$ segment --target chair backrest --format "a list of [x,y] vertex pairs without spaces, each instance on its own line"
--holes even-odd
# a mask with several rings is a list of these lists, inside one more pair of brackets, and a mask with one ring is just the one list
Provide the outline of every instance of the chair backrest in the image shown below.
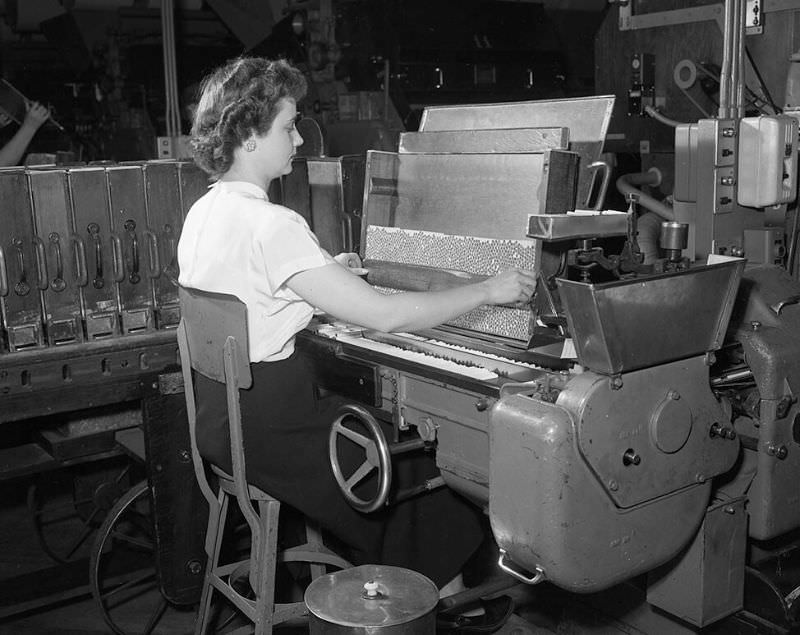
[[182,287],[179,290],[179,299],[188,348],[188,356],[181,361],[189,361],[193,369],[207,377],[220,382],[226,382],[224,363],[224,349],[226,340],[232,336],[236,342],[237,356],[236,372],[237,388],[249,388],[252,383],[252,378],[249,364],[246,305],[234,295],[208,292]]
[[248,350],[247,321],[246,305],[235,296],[179,287],[181,319],[178,329],[178,339],[187,408],[193,463],[198,484],[212,509],[219,504],[208,482],[203,461],[198,451],[196,437],[196,398],[192,370],[225,384],[226,390],[231,448],[232,475],[240,508],[251,526],[257,521],[248,495],[240,407],[239,390],[249,388],[252,384]]

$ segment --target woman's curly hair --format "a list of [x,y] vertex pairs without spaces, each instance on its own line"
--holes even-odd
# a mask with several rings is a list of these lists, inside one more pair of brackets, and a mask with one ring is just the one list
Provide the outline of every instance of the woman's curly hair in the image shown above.
[[196,163],[214,179],[227,172],[232,163],[234,150],[242,145],[253,134],[262,135],[268,132],[277,114],[281,99],[289,98],[299,101],[306,95],[307,85],[303,73],[284,60],[270,60],[258,57],[241,57],[230,61],[215,70],[202,81],[199,101],[194,117],[191,133],[191,142]]

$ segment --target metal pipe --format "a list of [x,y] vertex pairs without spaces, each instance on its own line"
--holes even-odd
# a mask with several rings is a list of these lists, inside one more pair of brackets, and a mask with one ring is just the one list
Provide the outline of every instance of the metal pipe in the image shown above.
[[741,70],[739,66],[739,43],[741,36],[740,19],[741,15],[740,8],[740,0],[733,0],[733,11],[730,44],[729,42],[730,70],[729,97],[729,117],[734,118],[738,117],[738,89],[740,81]]
[[671,221],[675,220],[675,216],[673,211],[670,207],[650,196],[634,186],[645,185],[658,186],[661,182],[661,173],[655,168],[651,168],[647,173],[636,173],[623,175],[618,178],[616,182],[617,190],[627,199],[630,194],[635,194],[638,198],[639,204],[646,209],[655,213],[663,219]]
[[745,116],[745,96],[746,84],[745,61],[746,18],[746,0],[738,0],[739,4],[738,45],[738,61],[737,65],[738,69],[738,84],[736,87],[736,103],[738,112],[735,116],[740,118]]
[[724,119],[730,117],[730,84],[731,62],[731,45],[732,29],[734,6],[737,0],[725,0],[723,40],[723,57],[720,72],[720,90],[718,116]]

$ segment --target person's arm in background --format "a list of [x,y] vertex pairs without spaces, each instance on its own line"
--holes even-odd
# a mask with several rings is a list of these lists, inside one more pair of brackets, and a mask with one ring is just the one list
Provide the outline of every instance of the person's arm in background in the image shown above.
[[29,102],[24,120],[17,131],[7,144],[0,148],[0,167],[5,167],[19,165],[22,157],[35,134],[41,126],[50,116],[50,112],[48,108],[37,102]]

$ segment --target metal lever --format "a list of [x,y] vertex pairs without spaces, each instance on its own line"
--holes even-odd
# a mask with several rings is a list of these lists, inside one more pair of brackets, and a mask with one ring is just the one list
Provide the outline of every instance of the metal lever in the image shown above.
[[[592,183],[586,200],[584,204],[587,209],[599,210],[603,209],[611,175],[611,169],[608,163],[604,161],[597,161],[590,164],[587,169],[592,171]],[[601,182],[596,196],[594,205],[590,207],[591,203],[591,194],[594,189],[594,185],[597,175],[602,172]]]
[[5,253],[1,245],[0,248],[0,297],[4,297],[8,295],[8,282],[6,261],[5,257]]
[[20,296],[26,296],[30,291],[30,286],[27,281],[27,275],[25,265],[22,240],[18,238],[12,238],[12,244],[16,252],[16,257],[19,274],[19,281],[15,284],[14,289],[15,293]]
[[51,232],[49,235],[49,240],[52,246],[56,265],[56,275],[50,283],[52,289],[57,292],[61,292],[67,287],[63,277],[63,260],[59,234],[56,232]]
[[96,223],[91,223],[87,226],[87,230],[93,240],[95,257],[95,275],[92,282],[94,289],[102,289],[104,286],[102,249],[100,235],[100,226]]
[[783,299],[769,307],[779,316],[781,311],[786,305],[795,304],[800,302],[800,293]]
[[543,568],[538,565],[535,568],[535,574],[531,577],[526,576],[509,566],[506,561],[507,553],[504,549],[500,549],[500,556],[498,560],[498,566],[505,572],[520,581],[526,584],[533,585],[537,584],[545,580],[545,572]]
[[131,270],[128,277],[131,284],[138,284],[141,279],[139,272],[140,264],[138,243],[138,239],[135,231],[136,227],[135,221],[129,218],[124,224],[124,228],[128,233],[131,243]]

